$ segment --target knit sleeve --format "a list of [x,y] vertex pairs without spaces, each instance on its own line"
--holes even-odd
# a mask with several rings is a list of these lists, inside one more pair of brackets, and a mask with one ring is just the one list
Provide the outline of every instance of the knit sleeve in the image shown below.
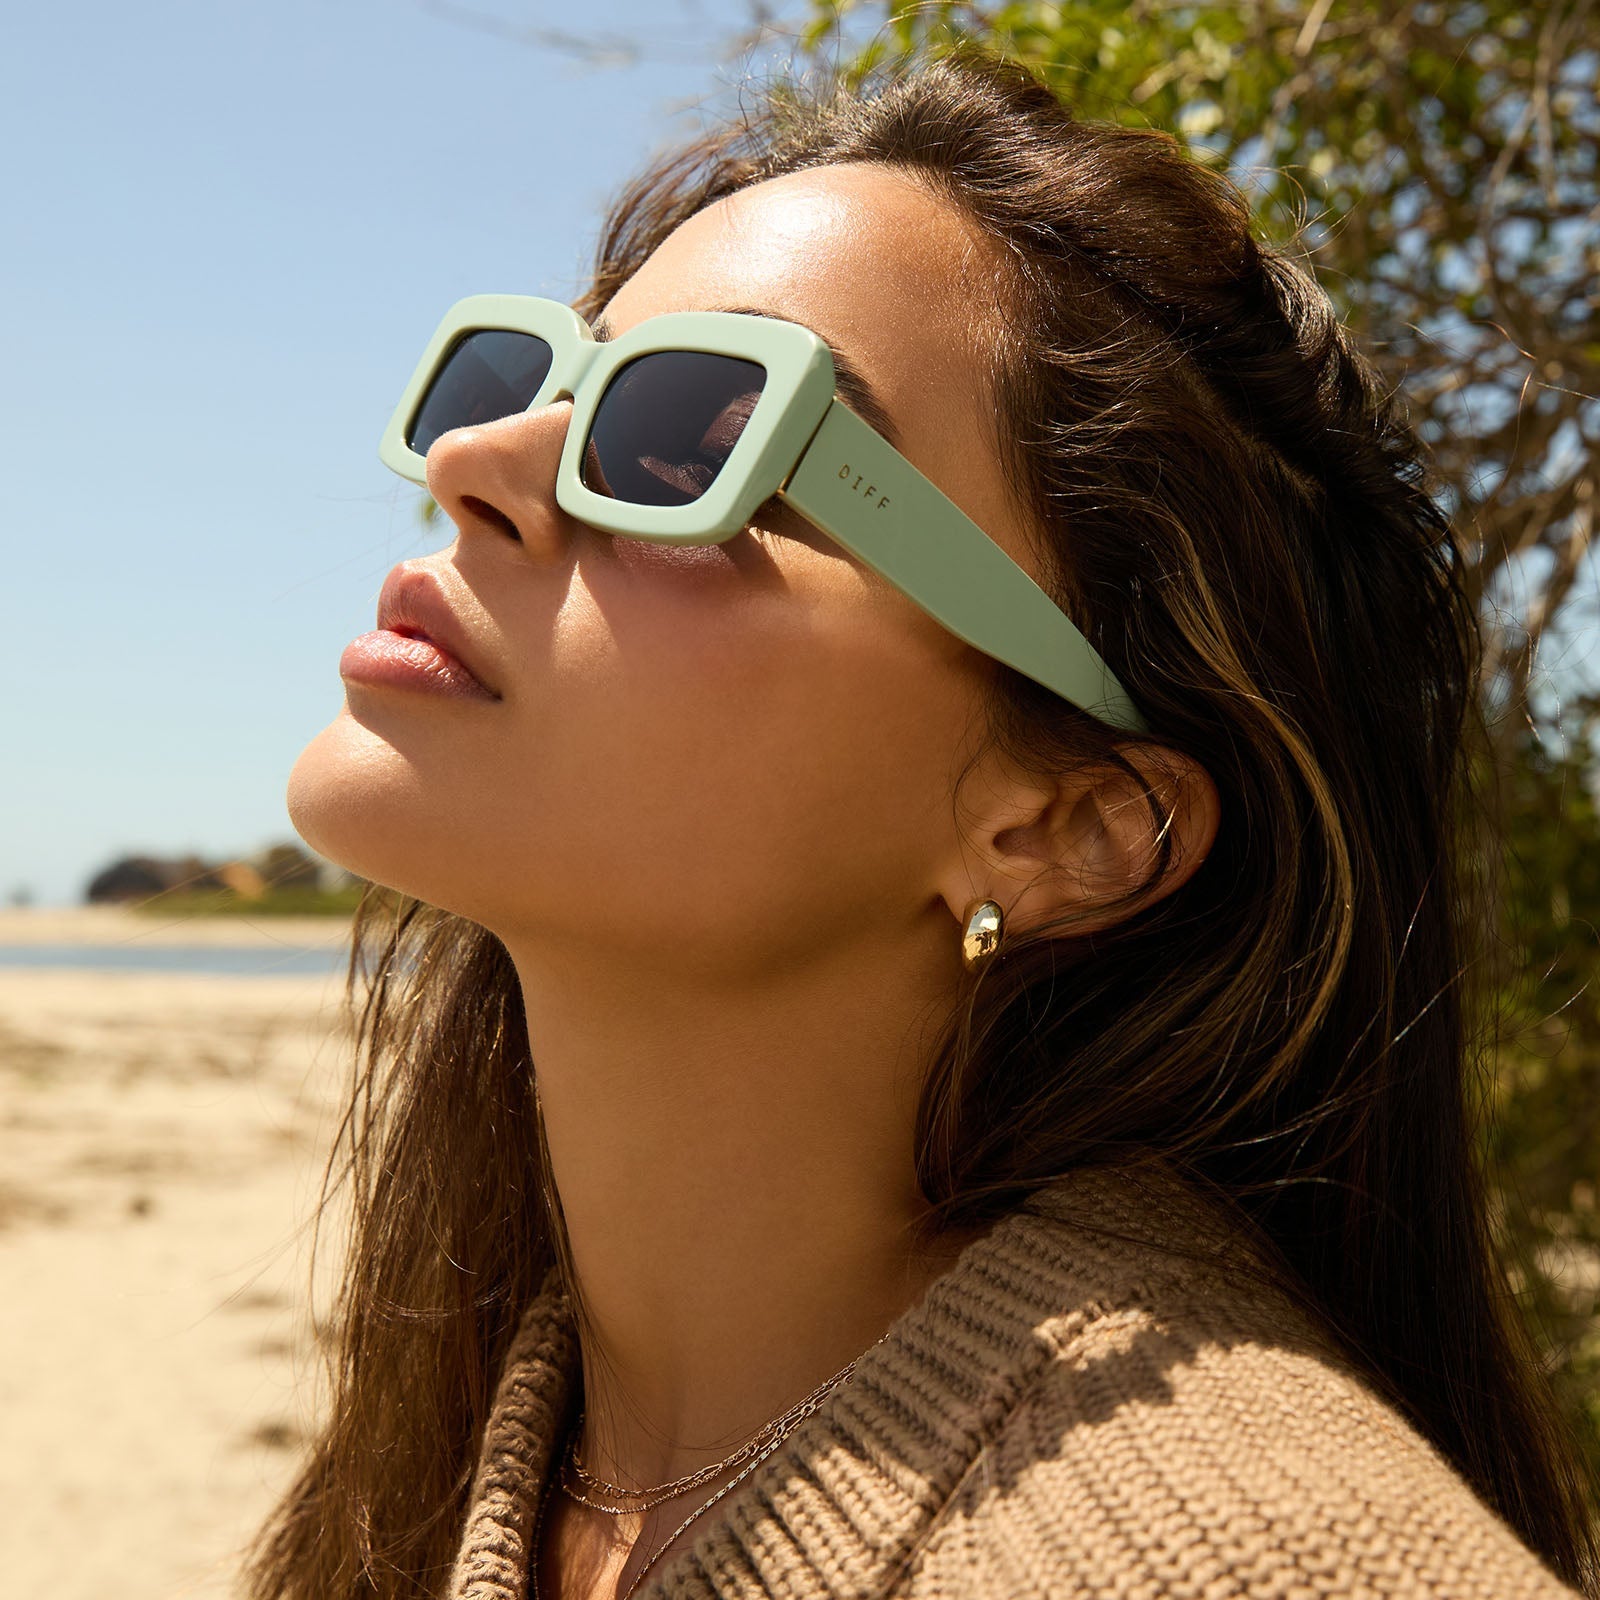
[[974,1462],[893,1586],[895,1600],[1088,1600],[1321,1600],[1570,1600],[1578,1594],[1559,1580],[1410,1424],[1351,1373],[1312,1351],[1246,1337],[1228,1338],[1135,1309],[1109,1312],[1061,1348]]

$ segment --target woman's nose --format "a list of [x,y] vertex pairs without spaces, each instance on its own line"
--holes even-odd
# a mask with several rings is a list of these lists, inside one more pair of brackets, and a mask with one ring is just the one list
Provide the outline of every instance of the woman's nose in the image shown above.
[[572,410],[571,400],[562,400],[490,423],[462,427],[443,434],[429,448],[426,459],[427,486],[435,501],[462,533],[483,532],[515,540],[536,551],[554,550],[561,544],[566,517],[557,504],[555,490],[557,468]]

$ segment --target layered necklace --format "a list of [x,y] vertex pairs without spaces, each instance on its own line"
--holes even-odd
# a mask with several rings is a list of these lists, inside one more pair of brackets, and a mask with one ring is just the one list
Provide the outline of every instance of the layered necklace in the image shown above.
[[[819,1408],[827,1397],[853,1373],[861,1357],[857,1357],[779,1416],[766,1423],[754,1436],[724,1459],[665,1483],[636,1489],[610,1482],[584,1467],[577,1452],[586,1412],[580,1411],[570,1431],[556,1479],[561,1492],[574,1501],[607,1516],[619,1517],[647,1511],[708,1483],[735,1467],[741,1469],[702,1503],[664,1541],[639,1570],[620,1600],[628,1600],[663,1554],[691,1526],[773,1454],[790,1432]],[[541,1494],[531,1541],[530,1568],[530,1600],[538,1600],[539,1531],[545,1498]]]

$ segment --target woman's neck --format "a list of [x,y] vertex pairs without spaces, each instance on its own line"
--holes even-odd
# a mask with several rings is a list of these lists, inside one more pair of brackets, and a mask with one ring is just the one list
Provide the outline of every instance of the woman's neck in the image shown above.
[[913,1171],[913,1122],[927,1025],[938,1021],[940,996],[887,961],[876,971],[815,969],[757,991],[745,980],[736,994],[693,988],[678,973],[654,985],[632,969],[620,991],[569,970],[554,974],[512,943],[522,983],[546,1137],[577,1282],[586,1418],[582,1447],[586,1466],[621,1483],[657,1484],[719,1460],[875,1341],[950,1263],[968,1238],[949,1238],[914,1254],[911,1229],[926,1211]]

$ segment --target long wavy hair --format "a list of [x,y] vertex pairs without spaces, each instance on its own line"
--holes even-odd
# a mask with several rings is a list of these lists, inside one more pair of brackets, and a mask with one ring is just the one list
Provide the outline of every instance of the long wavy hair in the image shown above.
[[[971,48],[881,73],[864,86],[778,87],[732,121],[659,159],[622,192],[605,223],[582,313],[594,316],[677,224],[718,199],[767,178],[839,162],[882,162],[932,187],[999,247],[1009,299],[993,375],[1002,466],[1031,519],[1047,588],[1098,647],[1149,718],[1153,740],[1194,757],[1216,781],[1222,821],[1211,852],[1183,888],[1087,940],[1065,926],[1007,940],[1005,958],[965,980],[925,1069],[914,1154],[933,1229],[991,1222],[1072,1169],[1140,1154],[1171,1162],[1269,1244],[1276,1276],[1489,1505],[1568,1583],[1595,1594],[1600,1556],[1585,1506],[1591,1486],[1501,1267],[1476,1137],[1484,1096],[1483,964],[1474,948],[1487,854],[1471,785],[1480,647],[1458,539],[1431,492],[1418,442],[1303,266],[1257,239],[1240,193],[1162,134],[1081,120],[1025,68]],[[328,1346],[329,1416],[295,1481],[250,1548],[246,1578],[254,1600],[437,1595],[451,1566],[496,1376],[519,1314],[565,1249],[534,1097],[534,1068],[515,971],[502,944],[472,922],[387,896],[359,915],[349,974],[358,1045],[354,1082],[315,1219],[348,1181],[350,1232]],[[1120,760],[1113,731],[997,662],[986,704],[994,745],[1039,772]]]

